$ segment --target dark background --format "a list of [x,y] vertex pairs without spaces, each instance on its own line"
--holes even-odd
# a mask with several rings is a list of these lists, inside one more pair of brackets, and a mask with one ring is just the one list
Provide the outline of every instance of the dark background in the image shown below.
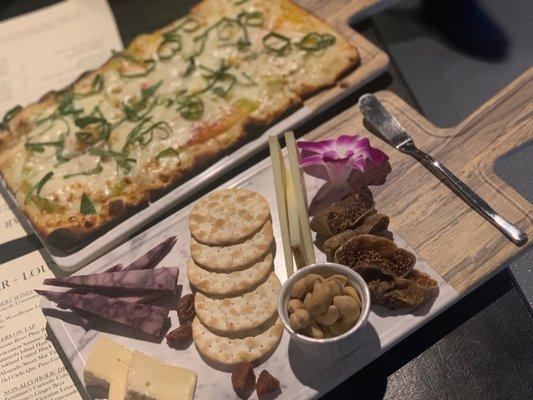
[[[529,0],[460,0],[408,1],[354,26],[362,34],[391,55],[391,65],[387,73],[332,109],[296,130],[297,135],[301,135],[355,103],[360,94],[385,89],[395,92],[438,126],[454,126],[533,64],[533,1]],[[532,273],[533,255],[530,247],[523,255],[509,263],[509,267],[393,348],[323,398],[329,399],[533,399],[533,374]],[[156,29],[183,14],[197,1],[177,0],[109,0],[125,46],[139,33]],[[533,189],[533,162],[532,141],[497,162],[495,168],[497,173],[531,201]],[[56,2],[52,0],[0,1],[0,21]],[[0,263],[19,256],[41,246],[33,236],[0,246]],[[228,179],[267,156],[265,151],[223,179]],[[213,189],[214,184],[196,196]]]

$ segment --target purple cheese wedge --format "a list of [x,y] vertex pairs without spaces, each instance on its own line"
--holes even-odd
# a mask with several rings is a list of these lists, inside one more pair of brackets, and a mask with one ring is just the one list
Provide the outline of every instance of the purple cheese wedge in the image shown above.
[[151,269],[155,267],[171,250],[174,246],[177,240],[177,236],[172,236],[167,239],[159,244],[137,259],[122,269],[123,271],[130,270],[136,270]]
[[117,272],[123,269],[124,265],[120,263],[115,265],[105,270],[105,272]]
[[132,327],[150,335],[158,337],[162,335],[165,322],[168,316],[169,310],[162,307],[144,304],[128,302],[98,294],[79,294],[64,292],[59,292],[39,290],[35,292],[51,301],[60,304],[73,310],[85,312],[128,326]]
[[179,270],[176,266],[171,268],[161,268],[150,270],[137,270],[113,272],[107,272],[85,275],[79,275],[57,278],[49,278],[44,280],[43,284],[65,287],[79,287],[87,291],[94,291],[107,294],[111,293],[115,295],[152,293],[155,292],[174,293],[176,290],[176,286]]

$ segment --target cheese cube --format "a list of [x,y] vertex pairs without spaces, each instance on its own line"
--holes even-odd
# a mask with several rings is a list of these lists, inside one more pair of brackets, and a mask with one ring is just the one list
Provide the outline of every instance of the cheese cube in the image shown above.
[[135,400],[139,399],[148,400],[189,400],[193,399],[197,380],[197,374],[193,371],[181,367],[162,364],[157,360],[138,351],[134,351],[133,355],[130,361],[126,383],[126,393],[125,400]]
[[112,382],[123,380],[127,372],[129,362],[132,356],[132,352],[128,349],[115,342],[106,336],[100,335],[93,347],[91,354],[87,362],[83,372],[85,385],[91,393],[96,394],[102,397],[107,397]]

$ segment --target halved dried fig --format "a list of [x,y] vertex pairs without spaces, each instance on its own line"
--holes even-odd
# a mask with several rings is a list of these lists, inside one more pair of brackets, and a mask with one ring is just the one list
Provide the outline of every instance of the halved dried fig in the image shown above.
[[324,241],[324,248],[328,261],[333,261],[335,251],[347,241],[353,237],[364,234],[371,234],[381,236],[380,233],[384,232],[388,229],[389,217],[384,214],[378,213],[367,216],[363,221],[362,224],[356,227],[337,234]]
[[373,304],[380,305],[392,309],[416,309],[437,295],[439,290],[437,282],[423,272],[413,269],[403,278],[398,278],[391,274],[381,271],[378,267],[372,266],[361,266],[357,270],[367,282],[370,291]]
[[316,213],[310,222],[310,226],[312,230],[321,235],[328,237],[344,231],[355,226],[362,221],[363,218],[375,212],[374,207],[374,201],[369,188],[365,187],[358,192],[354,192],[338,202],[334,203],[329,207]]
[[358,267],[365,266],[376,266],[383,272],[391,274],[396,277],[402,277],[409,273],[413,268],[416,261],[416,257],[408,251],[397,247],[395,243],[391,240],[373,235],[365,234],[351,238],[336,250],[334,257],[335,261],[339,263],[350,267],[358,272]]

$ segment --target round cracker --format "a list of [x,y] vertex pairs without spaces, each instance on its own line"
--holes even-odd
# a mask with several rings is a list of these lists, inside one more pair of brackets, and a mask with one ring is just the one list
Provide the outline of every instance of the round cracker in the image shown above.
[[231,337],[241,337],[256,334],[270,320],[274,318],[277,314],[277,300],[281,284],[274,272],[271,272],[267,280],[254,290],[235,297],[217,298],[210,298],[198,292],[195,296],[194,306],[197,315],[203,325],[216,334]]
[[190,247],[191,255],[196,264],[215,272],[230,272],[241,269],[258,261],[270,250],[273,240],[273,233],[271,221],[267,221],[260,230],[249,239],[242,243],[226,246],[210,246],[198,242],[192,237]]
[[195,344],[200,354],[201,354],[210,361],[223,366],[232,366],[240,362],[253,362],[262,359],[273,352],[282,337],[283,329],[283,325],[278,317],[273,325],[257,335],[234,339],[216,335],[204,326],[196,316],[192,324],[192,333]]
[[225,189],[208,194],[196,203],[189,216],[189,227],[191,234],[198,242],[218,246],[232,244],[243,241],[259,230],[269,218],[270,214],[268,201],[261,195],[248,189]]
[[190,258],[188,264],[187,273],[190,284],[203,293],[214,296],[236,296],[253,289],[266,280],[272,269],[272,262],[273,258],[271,253],[268,253],[264,259],[243,270],[229,273],[219,273],[206,270],[200,267]]

